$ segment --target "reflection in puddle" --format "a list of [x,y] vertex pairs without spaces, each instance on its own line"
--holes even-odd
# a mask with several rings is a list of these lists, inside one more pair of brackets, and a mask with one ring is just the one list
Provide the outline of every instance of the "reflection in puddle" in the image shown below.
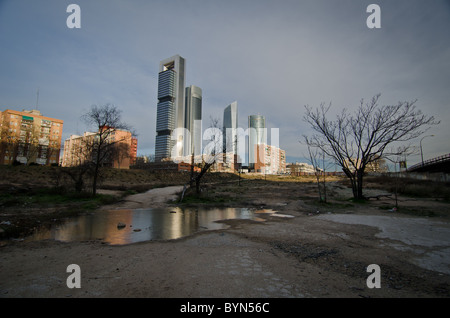
[[112,245],[119,245],[152,240],[167,240],[180,238],[201,231],[223,229],[228,225],[215,221],[230,219],[247,219],[257,221],[265,221],[257,215],[264,213],[275,215],[273,210],[256,210],[244,208],[210,208],[206,209],[198,208],[183,209],[179,208],[172,208],[168,209],[135,209],[104,211],[98,211],[90,215],[85,215],[69,219],[64,223],[56,225],[49,229],[41,229],[26,240],[36,240],[51,239],[63,241],[101,240]]

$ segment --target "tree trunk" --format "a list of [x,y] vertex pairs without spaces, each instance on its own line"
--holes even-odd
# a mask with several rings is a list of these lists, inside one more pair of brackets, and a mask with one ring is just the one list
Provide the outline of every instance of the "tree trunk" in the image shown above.
[[97,195],[96,194],[97,181],[98,171],[98,163],[95,167],[95,169],[93,179],[93,196]]
[[206,163],[198,175],[196,176],[195,180],[196,186],[196,190],[198,196],[200,193],[200,185],[201,179],[203,176],[208,170],[212,165],[212,163]]
[[200,195],[200,178],[196,179],[196,191],[197,195]]
[[357,196],[356,198],[360,200],[364,199],[363,194],[363,180],[364,170],[358,170],[356,171],[357,177],[356,183],[357,185]]
[[78,193],[80,193],[83,189],[84,182],[83,181],[82,174],[79,174],[77,179],[75,183],[75,191]]
[[354,174],[352,174],[350,170],[346,169],[343,169],[344,172],[349,179],[351,183],[353,198],[356,199],[358,198],[357,189],[357,183],[355,179],[356,178]]
[[322,196],[321,186],[320,181],[320,175],[319,177],[317,170],[315,173],[317,182],[319,197],[319,202],[322,202],[323,201]]
[[97,159],[95,165],[93,180],[92,188],[93,196],[95,196],[96,195],[97,181],[98,174],[100,162],[100,147],[98,147],[97,152]]
[[357,185],[355,180],[353,178],[351,181],[352,188],[353,198],[356,199],[357,199],[358,195],[357,194]]

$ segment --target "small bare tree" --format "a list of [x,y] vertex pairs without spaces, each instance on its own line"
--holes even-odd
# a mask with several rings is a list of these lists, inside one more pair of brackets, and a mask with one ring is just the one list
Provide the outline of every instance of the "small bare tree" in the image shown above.
[[101,106],[93,105],[89,111],[85,114],[82,117],[86,123],[98,129],[98,131],[95,138],[90,139],[91,143],[85,147],[91,154],[93,169],[93,178],[92,191],[93,195],[96,195],[98,177],[99,175],[99,169],[106,160],[111,158],[112,150],[116,143],[120,142],[121,140],[113,140],[111,138],[115,131],[120,130],[128,130],[131,128],[121,120],[121,112],[115,105],[109,104]]
[[[63,147],[64,156],[67,160],[69,162],[68,166],[61,169],[61,173],[69,176],[73,183],[74,189],[78,193],[83,191],[85,184],[85,180],[90,173],[92,169],[91,163],[85,158],[90,155],[86,149],[85,145],[85,141],[81,137],[78,142],[73,144],[69,147],[66,148],[66,143]],[[57,181],[59,186],[59,180]]]
[[111,158],[112,160],[116,160],[118,164],[118,168],[120,168],[122,163],[123,164],[125,160],[130,158],[130,144],[125,142],[119,142],[121,143],[116,143],[114,147],[111,148]]
[[[210,169],[218,160],[222,153],[222,130],[218,128],[219,119],[210,117],[211,124],[207,131],[209,134],[210,143],[204,148],[202,156],[202,161],[200,165],[201,168],[199,172],[195,172],[192,165],[190,181],[185,185],[181,195],[180,203],[183,199],[188,184],[191,186],[195,185],[197,195],[200,195],[201,191],[201,183],[202,179]],[[193,159],[192,162],[193,165]]]
[[[315,175],[318,188],[319,200],[321,202],[327,202],[326,179],[326,171],[328,166],[325,161],[325,154],[320,148],[316,148],[312,146],[311,142],[306,135],[304,139],[308,149],[308,153],[310,162],[314,169],[314,175]],[[322,169],[321,167],[322,164]]]
[[0,145],[1,149],[0,153],[4,156],[4,160],[9,162],[9,164],[13,164],[14,160],[16,160],[18,153],[19,149],[20,137],[19,133],[14,132],[13,128],[9,120],[4,119],[2,126],[0,138],[1,138],[1,143]]
[[322,103],[319,108],[314,109],[306,105],[305,121],[310,124],[315,133],[310,139],[311,145],[320,149],[328,156],[338,163],[351,183],[354,199],[363,199],[363,178],[366,167],[371,163],[385,157],[396,155],[395,151],[389,151],[388,146],[398,142],[407,142],[423,134],[429,126],[440,123],[433,118],[423,115],[420,110],[416,110],[415,101],[409,102],[400,102],[396,105],[379,106],[378,102],[380,93],[372,98],[370,102],[366,103],[362,99],[359,106],[353,116],[345,108],[334,121],[327,118],[327,113],[332,105],[327,107]]
[[210,169],[218,160],[219,156],[222,155],[222,131],[218,128],[219,119],[210,117],[211,123],[209,130],[211,131],[209,137],[211,142],[204,148],[203,152],[201,168],[200,172],[194,175],[194,180],[196,188],[196,193],[200,195],[200,186],[201,180],[204,176]]
[[39,140],[40,136],[40,127],[34,123],[30,123],[25,126],[21,131],[21,136],[19,140],[19,151],[26,160],[26,164],[29,165],[35,162],[37,157],[39,153],[40,144]]
[[[399,187],[399,180],[401,172],[400,169],[400,163],[405,160],[406,156],[410,155],[416,152],[416,149],[413,147],[398,147],[395,152],[397,153],[397,156],[393,156],[392,158],[385,158],[394,164],[393,165],[394,171],[393,170],[394,176],[394,189],[395,209],[399,209],[398,197]],[[399,171],[397,171],[397,164],[399,167]],[[387,169],[389,169],[388,166]]]

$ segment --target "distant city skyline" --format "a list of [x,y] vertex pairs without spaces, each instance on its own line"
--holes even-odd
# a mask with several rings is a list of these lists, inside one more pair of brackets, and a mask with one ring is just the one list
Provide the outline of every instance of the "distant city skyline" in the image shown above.
[[[193,0],[189,2],[174,0],[160,2],[137,0],[130,1],[80,0],[75,2],[81,9],[81,28],[69,28],[66,24],[68,2],[56,0],[0,1],[0,40],[4,49],[0,51],[0,109],[28,110],[37,109],[47,116],[64,120],[63,140],[89,130],[79,118],[93,105],[114,104],[123,111],[123,120],[133,126],[138,136],[138,155],[155,154],[159,61],[178,53],[188,59],[188,73],[184,87],[195,85],[202,89],[202,112],[203,128],[208,127],[207,118],[221,116],[225,107],[233,100],[239,103],[239,127],[247,127],[248,116],[259,113],[265,115],[267,127],[279,128],[279,147],[286,150],[287,162],[307,161],[307,149],[300,141],[303,134],[312,134],[311,128],[303,121],[304,105],[318,107],[321,103],[332,104],[329,114],[331,120],[345,108],[352,112],[359,104],[361,99],[369,100],[381,92],[380,104],[417,100],[417,109],[442,121],[411,143],[418,151],[407,158],[408,167],[422,160],[419,146],[421,137],[432,134],[422,144],[424,160],[449,153],[450,113],[448,109],[450,73],[450,41],[447,33],[450,28],[450,2],[443,0],[429,2],[418,0],[345,0],[221,1]],[[369,29],[366,23],[369,14],[365,9],[374,2],[381,8],[381,29]]]

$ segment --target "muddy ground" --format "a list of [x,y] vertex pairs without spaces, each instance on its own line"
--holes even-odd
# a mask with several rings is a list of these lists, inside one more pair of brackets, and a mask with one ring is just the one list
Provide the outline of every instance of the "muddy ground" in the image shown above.
[[[111,246],[100,241],[60,242],[49,240],[30,242],[11,240],[0,247],[0,297],[60,297],[64,298],[95,297],[197,298],[210,297],[232,298],[389,297],[395,298],[416,297],[430,297],[445,298],[450,296],[450,242],[449,203],[443,200],[399,197],[400,210],[391,211],[394,204],[392,197],[380,197],[364,203],[354,203],[347,200],[351,191],[340,182],[329,182],[328,204],[318,204],[315,183],[254,180],[243,180],[240,187],[235,180],[219,186],[211,184],[206,188],[201,201],[186,201],[185,205],[216,205],[239,207],[271,208],[288,217],[266,215],[264,223],[247,220],[224,220],[229,229],[202,232],[177,240],[144,242],[119,246]],[[178,204],[180,187],[171,187],[127,196],[121,201],[101,208],[114,209],[173,206]],[[68,289],[66,281],[69,275],[66,271],[68,264],[78,264],[81,269],[81,288]],[[372,274],[366,271],[369,264],[378,264],[381,272],[381,288],[367,288],[367,278]],[[366,190],[369,195],[391,194],[378,190]]]

